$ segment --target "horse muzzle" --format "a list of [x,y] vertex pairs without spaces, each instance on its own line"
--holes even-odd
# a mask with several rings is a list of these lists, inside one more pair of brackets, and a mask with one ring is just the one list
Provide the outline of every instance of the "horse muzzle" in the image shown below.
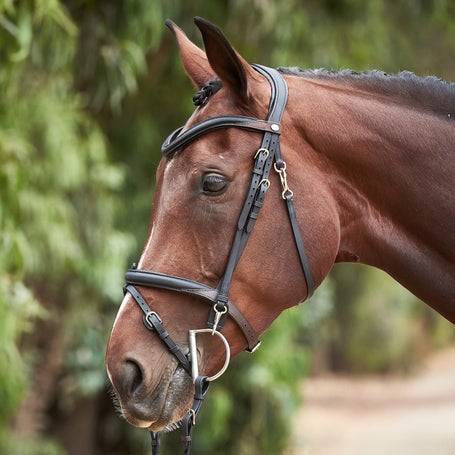
[[197,344],[197,335],[202,334],[207,334],[219,339],[224,350],[224,362],[217,372],[210,376],[203,376],[206,382],[214,381],[224,373],[230,363],[230,349],[227,339],[219,332],[212,329],[189,330],[189,357],[191,368],[191,375],[174,358],[170,358],[170,363],[162,369],[158,383],[152,371],[147,371],[140,361],[131,356],[118,367],[118,362],[113,370],[108,369],[110,379],[122,416],[132,425],[143,428],[147,428],[154,432],[160,431],[181,420],[191,407],[193,402],[194,388],[193,384],[201,375],[199,369],[199,350]]
[[160,431],[183,417],[191,406],[194,392],[193,382],[190,376],[172,359],[162,370],[158,379],[150,372],[145,371],[143,366],[136,360],[128,359],[113,371],[109,371],[109,376],[114,392],[115,398],[119,405],[119,410],[123,418],[132,425],[143,428],[148,428],[153,431]]

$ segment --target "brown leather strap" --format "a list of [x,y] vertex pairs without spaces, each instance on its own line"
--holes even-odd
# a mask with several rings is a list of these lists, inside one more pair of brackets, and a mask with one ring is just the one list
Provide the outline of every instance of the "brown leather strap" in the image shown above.
[[[188,279],[146,270],[134,269],[129,269],[126,274],[125,278],[127,285],[145,286],[175,291],[198,297],[211,304],[217,303],[218,290],[198,282],[193,281]],[[253,352],[260,344],[257,333],[236,305],[229,299],[227,303],[229,316],[235,321],[244,335],[248,345],[248,351]],[[136,301],[141,307],[144,313],[149,309],[151,311],[149,307],[143,307],[142,302],[132,294]],[[127,286],[125,290],[130,291]]]

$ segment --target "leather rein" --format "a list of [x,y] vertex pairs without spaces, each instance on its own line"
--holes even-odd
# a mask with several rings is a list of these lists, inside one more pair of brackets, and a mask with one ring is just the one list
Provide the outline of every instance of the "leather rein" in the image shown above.
[[[237,228],[224,275],[216,288],[189,279],[146,270],[140,270],[133,267],[126,272],[124,291],[130,293],[143,312],[143,323],[148,330],[156,332],[185,371],[192,376],[195,384],[195,397],[193,406],[188,415],[181,421],[183,428],[184,453],[189,455],[192,428],[211,381],[222,375],[229,362],[229,346],[221,331],[228,316],[232,318],[241,330],[245,338],[248,352],[253,352],[261,344],[254,329],[238,307],[229,299],[228,295],[233,274],[247,243],[270,185],[269,176],[272,168],[278,173],[282,187],[282,197],[286,204],[293,233],[307,287],[307,298],[311,297],[314,290],[313,278],[300,231],[293,200],[293,193],[287,185],[286,164],[282,157],[280,146],[281,118],[287,102],[288,90],[286,82],[278,71],[261,65],[253,65],[254,69],[267,78],[271,87],[271,97],[267,119],[263,120],[244,116],[218,116],[204,120],[184,131],[182,127],[173,132],[162,145],[162,154],[167,157],[202,136],[218,129],[235,128],[263,133],[262,145],[255,153],[251,180],[237,224]],[[190,353],[184,354],[165,329],[159,315],[152,310],[136,286],[142,286],[169,290],[197,297],[211,306],[206,329],[190,330]],[[220,337],[225,344],[226,360],[222,371],[212,377],[200,376],[197,370],[197,362],[195,347],[195,335],[201,332],[210,332]],[[153,454],[159,454],[159,434],[151,432]]]

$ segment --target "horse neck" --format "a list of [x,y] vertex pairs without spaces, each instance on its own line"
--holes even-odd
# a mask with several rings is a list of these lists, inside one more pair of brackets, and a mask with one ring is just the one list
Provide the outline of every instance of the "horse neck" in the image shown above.
[[290,84],[290,109],[295,126],[303,140],[299,147],[301,159],[306,159],[317,173],[323,176],[324,195],[329,194],[337,208],[340,226],[340,243],[336,261],[359,261],[379,268],[387,272],[416,295],[455,322],[455,226],[455,199],[453,195],[455,168],[453,157],[455,146],[454,123],[418,108],[401,103],[397,100],[358,90],[352,87],[296,78]]

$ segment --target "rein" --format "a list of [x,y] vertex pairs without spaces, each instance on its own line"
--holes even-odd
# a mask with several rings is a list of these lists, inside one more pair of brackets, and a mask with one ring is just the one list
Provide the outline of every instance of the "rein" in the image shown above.
[[[160,273],[132,268],[127,271],[124,292],[129,292],[143,312],[143,323],[148,330],[156,332],[183,369],[192,377],[195,384],[194,404],[185,418],[181,421],[183,432],[184,454],[190,454],[192,428],[209,387],[210,382],[220,376],[227,368],[230,358],[229,345],[221,332],[227,317],[231,317],[241,330],[245,338],[248,352],[252,352],[259,347],[260,342],[254,329],[236,305],[229,299],[228,294],[234,271],[246,246],[248,239],[256,221],[270,185],[269,176],[272,168],[279,174],[282,190],[282,197],[286,204],[293,233],[307,287],[307,298],[311,297],[314,290],[313,278],[301,235],[293,200],[293,193],[287,183],[286,164],[282,157],[280,146],[281,120],[288,96],[288,89],[285,81],[278,71],[261,65],[253,65],[254,69],[267,78],[271,87],[271,97],[267,119],[263,120],[244,116],[219,116],[203,120],[184,132],[182,127],[173,132],[164,142],[161,150],[164,157],[169,157],[180,149],[202,136],[218,129],[235,128],[264,133],[261,146],[254,155],[254,162],[250,184],[237,224],[237,228],[224,275],[216,288],[188,279]],[[150,308],[136,286],[142,286],[169,290],[197,297],[211,306],[206,329],[189,330],[190,353],[184,354],[165,329],[159,315]],[[217,336],[223,341],[226,354],[225,363],[221,371],[212,377],[200,376],[197,367],[196,333],[208,331]],[[159,454],[159,434],[151,432],[153,454]]]

